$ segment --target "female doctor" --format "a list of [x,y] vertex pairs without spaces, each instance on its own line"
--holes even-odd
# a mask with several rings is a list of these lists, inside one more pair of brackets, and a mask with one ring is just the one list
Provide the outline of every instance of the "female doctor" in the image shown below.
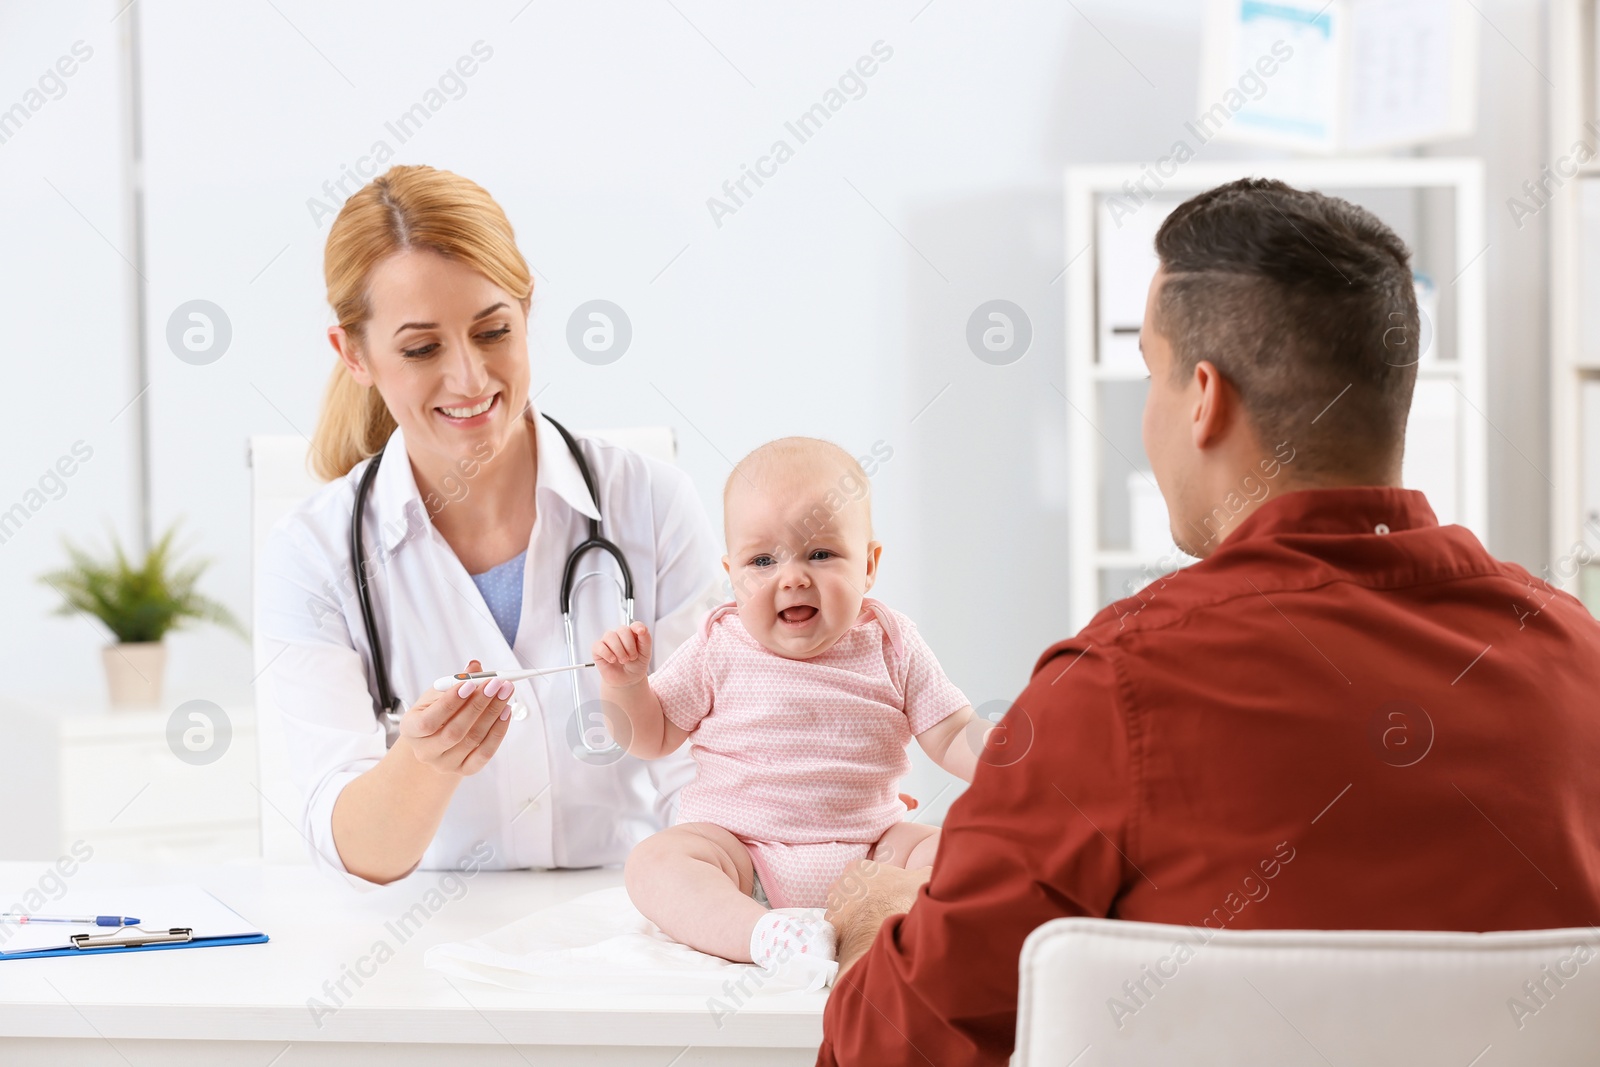
[[[597,519],[631,570],[635,617],[651,626],[662,661],[720,598],[721,570],[710,526],[687,477],[670,465],[589,437],[568,443],[556,425],[531,407],[527,326],[532,280],[505,214],[481,187],[457,175],[423,166],[396,166],[349,198],[334,222],[324,251],[328,298],[338,319],[328,335],[338,357],[312,444],[312,465],[329,483],[275,527],[266,546],[261,617],[272,697],[282,713],[291,768],[304,798],[301,827],[315,859],[365,885],[390,882],[416,869],[578,867],[620,863],[634,844],[671,822],[677,792],[694,774],[686,753],[648,764],[625,755],[598,729],[598,690],[593,670],[576,671],[585,708],[576,707],[571,674],[432,689],[433,680],[455,672],[567,664],[569,655],[559,603],[565,564]],[[603,576],[580,582],[571,605],[579,651],[620,620],[619,569],[606,553],[590,550],[576,568]],[[399,717],[397,729],[379,716],[381,691],[352,561],[352,522],[361,523],[372,627]],[[357,511],[357,486],[375,462],[366,497]],[[572,448],[586,460],[596,487],[592,496]]]

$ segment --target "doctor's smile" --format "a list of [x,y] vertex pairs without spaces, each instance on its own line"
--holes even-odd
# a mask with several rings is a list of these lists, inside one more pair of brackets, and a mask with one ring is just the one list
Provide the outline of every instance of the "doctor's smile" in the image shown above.
[[460,427],[469,427],[482,425],[488,421],[487,415],[498,403],[501,395],[497,392],[481,402],[462,405],[442,405],[435,408],[454,425]]

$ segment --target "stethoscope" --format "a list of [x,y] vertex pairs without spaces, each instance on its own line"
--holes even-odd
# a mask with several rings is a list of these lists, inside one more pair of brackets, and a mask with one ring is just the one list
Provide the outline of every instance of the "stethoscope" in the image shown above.
[[[564,563],[560,602],[569,666],[579,667],[572,611],[573,592],[593,577],[611,577],[619,592],[625,627],[634,621],[634,598],[632,573],[620,548],[602,535],[600,518],[589,519],[589,537],[572,550]],[[377,631],[370,598],[361,523],[367,496],[383,454],[375,453],[357,486],[352,514],[350,549],[358,596],[378,689],[377,717],[384,727],[387,745],[392,746],[398,735],[399,723],[407,708],[394,692],[389,679],[383,647]],[[542,415],[560,434],[578,467],[597,513],[600,503],[592,472],[572,433],[549,415]],[[620,748],[601,725],[584,728],[581,723],[578,733],[581,746],[590,753],[612,752]],[[613,557],[622,580],[598,570],[576,575],[581,558],[593,549]],[[582,699],[577,670],[570,669],[574,715],[581,715]]]

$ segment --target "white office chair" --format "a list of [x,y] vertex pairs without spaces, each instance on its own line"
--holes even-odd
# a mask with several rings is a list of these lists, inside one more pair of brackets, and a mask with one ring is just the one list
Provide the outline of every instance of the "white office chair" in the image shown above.
[[[254,628],[255,695],[258,737],[260,787],[263,799],[260,808],[262,855],[269,863],[309,863],[308,849],[298,829],[304,801],[290,774],[280,712],[274,703],[264,673],[268,665],[257,617]],[[300,436],[255,436],[250,439],[247,459],[252,471],[252,604],[260,604],[260,552],[273,525],[323,484],[308,471],[308,442]],[[676,462],[676,436],[671,426],[657,426],[610,430],[577,431],[580,436],[594,436],[668,462]]]
[[1017,1045],[1013,1067],[1223,1065],[1234,1067],[1305,1065],[1501,1067],[1524,1064],[1542,1067],[1600,1063],[1600,928],[1494,933],[1303,931],[1225,931],[1113,920],[1072,918],[1049,921],[1031,934],[1022,950]]

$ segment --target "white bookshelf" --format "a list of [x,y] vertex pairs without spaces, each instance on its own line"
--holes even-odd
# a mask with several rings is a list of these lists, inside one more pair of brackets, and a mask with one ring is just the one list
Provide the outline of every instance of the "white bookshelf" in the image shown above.
[[[1448,399],[1455,404],[1454,442],[1415,439],[1418,418],[1408,430],[1408,453],[1424,454],[1423,444],[1448,462],[1448,470],[1417,472],[1424,476],[1439,474],[1453,494],[1453,514],[1440,514],[1441,522],[1459,522],[1487,541],[1486,277],[1483,251],[1487,244],[1483,167],[1478,159],[1376,158],[1189,163],[1165,180],[1157,195],[1169,204],[1243,176],[1266,177],[1362,202],[1364,194],[1404,199],[1411,224],[1396,231],[1418,230],[1426,239],[1413,244],[1413,265],[1448,293],[1449,323],[1434,323],[1433,357],[1419,366],[1418,382],[1449,384]],[[1145,384],[1143,370],[1103,365],[1099,298],[1100,236],[1109,223],[1106,197],[1125,196],[1123,184],[1146,170],[1137,164],[1072,167],[1066,171],[1066,372],[1070,453],[1074,467],[1069,522],[1071,627],[1080,628],[1104,605],[1131,593],[1152,576],[1187,561],[1169,544],[1165,552],[1138,551],[1105,535],[1103,492],[1118,508],[1123,495],[1109,490],[1107,474],[1126,479],[1129,469],[1149,470],[1135,426],[1102,423],[1107,406],[1136,412]],[[1448,211],[1440,212],[1439,192],[1448,194]],[[1128,393],[1109,406],[1111,389]],[[1139,209],[1161,211],[1154,201]]]
[[[1593,413],[1586,420],[1583,401],[1585,384],[1592,391],[1600,381],[1600,349],[1593,336],[1600,324],[1584,289],[1593,287],[1597,265],[1595,241],[1585,239],[1585,222],[1600,222],[1600,210],[1592,211],[1586,220],[1583,204],[1587,184],[1591,204],[1600,203],[1600,161],[1591,161],[1581,168],[1576,180],[1567,180],[1553,191],[1552,203],[1547,207],[1550,260],[1550,354],[1551,498],[1551,565],[1545,576],[1554,585],[1584,596],[1590,611],[1600,613],[1600,568],[1591,563],[1587,582],[1567,573],[1576,562],[1574,547],[1580,541],[1600,552],[1600,530],[1592,520],[1600,509],[1600,494],[1586,493],[1583,486],[1600,484],[1600,472],[1591,468],[1600,461],[1594,442],[1600,439]],[[1600,116],[1597,100],[1596,47],[1597,18],[1595,0],[1556,0],[1550,5],[1548,50],[1551,79],[1549,142],[1554,156],[1564,155],[1578,139],[1595,146],[1598,136],[1586,125]]]

